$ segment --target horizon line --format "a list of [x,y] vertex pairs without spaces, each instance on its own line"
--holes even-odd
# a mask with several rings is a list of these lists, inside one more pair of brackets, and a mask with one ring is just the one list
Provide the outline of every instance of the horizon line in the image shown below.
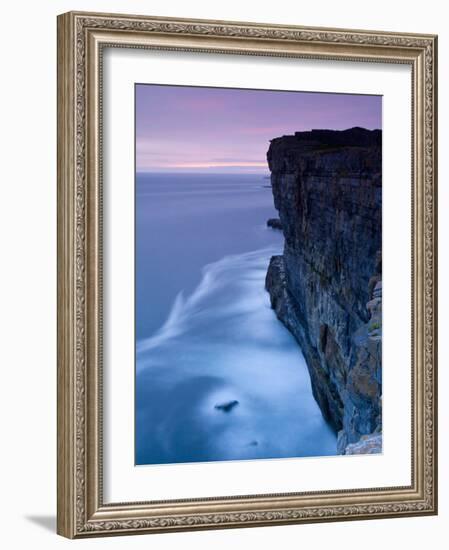
[[226,175],[231,174],[246,174],[265,175],[269,175],[272,173],[268,170],[264,171],[210,171],[208,169],[198,170],[184,170],[178,169],[172,170],[168,169],[164,170],[158,170],[136,169],[135,172],[137,174],[170,174],[174,173],[193,174],[222,174]]

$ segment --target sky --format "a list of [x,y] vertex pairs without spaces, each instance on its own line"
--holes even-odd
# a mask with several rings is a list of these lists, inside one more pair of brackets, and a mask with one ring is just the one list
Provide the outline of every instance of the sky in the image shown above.
[[332,129],[341,130],[357,126],[369,129],[381,128],[381,96],[279,91],[251,90],[243,89],[136,84],[136,171],[143,172],[268,173],[266,154],[271,139],[299,131],[307,131],[313,129]]

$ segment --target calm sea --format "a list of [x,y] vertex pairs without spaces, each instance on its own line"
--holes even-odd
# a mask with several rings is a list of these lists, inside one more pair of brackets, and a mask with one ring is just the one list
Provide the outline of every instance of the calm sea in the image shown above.
[[269,180],[259,175],[138,174],[136,187],[136,464],[152,464],[333,455],[336,451],[336,438],[324,420],[312,395],[309,377],[302,353],[293,337],[277,319],[270,306],[268,293],[264,290],[264,281],[270,256],[283,252],[283,237],[281,232],[266,227],[266,219],[276,216]]

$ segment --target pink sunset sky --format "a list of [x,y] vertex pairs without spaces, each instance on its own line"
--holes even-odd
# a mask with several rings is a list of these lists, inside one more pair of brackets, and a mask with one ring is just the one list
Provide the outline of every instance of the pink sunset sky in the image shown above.
[[332,129],[341,130],[357,126],[374,129],[382,127],[382,96],[280,91],[250,90],[219,88],[137,84],[135,88],[136,98],[136,168],[138,172],[203,172],[226,173],[231,172],[268,173],[266,154],[270,139],[295,132],[316,129]]

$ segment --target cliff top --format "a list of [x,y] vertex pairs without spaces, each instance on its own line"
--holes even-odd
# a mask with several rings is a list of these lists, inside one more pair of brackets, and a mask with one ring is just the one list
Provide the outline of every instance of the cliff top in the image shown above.
[[369,130],[359,127],[354,127],[349,129],[343,130],[315,129],[308,131],[297,132],[293,135],[286,135],[269,140],[272,143],[282,141],[289,145],[300,144],[314,146],[356,146],[361,147],[380,146],[382,142],[382,131],[378,129],[373,130]]
[[381,158],[382,130],[369,130],[357,127],[345,130],[315,129],[275,138],[271,140],[267,155],[268,166],[271,172],[293,172],[299,168],[318,173],[360,173],[367,170],[380,173],[381,169]]

